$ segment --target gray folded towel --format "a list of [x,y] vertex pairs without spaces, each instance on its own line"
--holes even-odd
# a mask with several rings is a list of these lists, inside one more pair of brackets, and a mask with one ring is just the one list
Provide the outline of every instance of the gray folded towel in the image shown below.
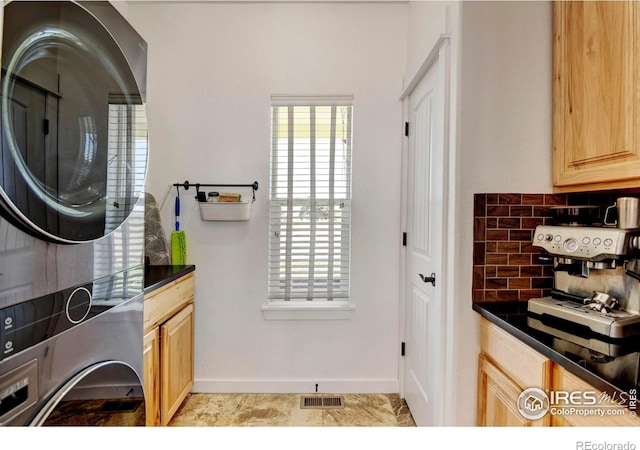
[[159,207],[153,195],[149,193],[145,193],[145,255],[151,265],[170,265],[171,261],[170,252],[161,221]]

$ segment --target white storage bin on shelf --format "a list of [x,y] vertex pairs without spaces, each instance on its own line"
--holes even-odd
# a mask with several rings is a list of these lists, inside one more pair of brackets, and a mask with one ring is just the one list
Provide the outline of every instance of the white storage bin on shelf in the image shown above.
[[[196,188],[196,198],[199,208],[201,220],[208,221],[245,221],[250,219],[251,213],[251,206],[255,199],[255,193],[258,189],[259,185],[257,180],[250,184],[210,184],[192,183],[186,181],[183,183],[174,183],[178,197],[180,188],[182,188],[186,191],[192,187]],[[249,197],[244,193],[238,192],[234,189],[232,194],[219,194],[220,201],[209,202],[207,193],[201,190],[202,187],[214,187],[251,188],[251,200],[245,200]],[[227,197],[223,200],[230,200],[229,196],[233,201],[223,201],[222,196]],[[242,201],[234,201],[238,199],[242,199]]]
[[242,201],[240,202],[200,202],[198,203],[201,219],[207,221],[245,221],[250,219],[252,201]]

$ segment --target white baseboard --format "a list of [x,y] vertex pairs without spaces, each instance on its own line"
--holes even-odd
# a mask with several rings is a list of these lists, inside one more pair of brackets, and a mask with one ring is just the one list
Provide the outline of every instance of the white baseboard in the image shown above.
[[191,390],[192,393],[315,393],[318,383],[318,393],[341,393],[382,394],[399,392],[399,381],[395,379],[301,379],[278,380],[258,379],[239,380],[235,379],[196,379]]

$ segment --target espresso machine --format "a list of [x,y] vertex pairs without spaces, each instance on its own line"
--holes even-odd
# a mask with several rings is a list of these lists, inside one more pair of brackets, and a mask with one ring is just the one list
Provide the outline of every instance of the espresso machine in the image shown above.
[[532,245],[544,249],[543,255],[553,260],[554,285],[550,296],[528,300],[528,325],[546,332],[550,330],[572,336],[589,336],[589,340],[604,342],[608,349],[616,347],[615,340],[640,335],[640,250],[640,230],[611,227],[540,225],[535,230]]

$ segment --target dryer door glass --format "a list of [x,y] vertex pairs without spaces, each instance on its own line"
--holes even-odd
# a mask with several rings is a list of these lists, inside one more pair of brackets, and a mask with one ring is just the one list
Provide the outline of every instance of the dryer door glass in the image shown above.
[[41,426],[59,426],[63,425],[80,426],[146,426],[146,409],[143,388],[141,380],[131,367],[122,362],[114,361],[107,361],[87,368],[75,376],[59,389],[40,410],[30,425]]
[[45,240],[61,243],[88,242],[113,232],[129,216],[142,192],[147,162],[147,127],[143,96],[128,61],[113,36],[92,13],[74,2],[12,2],[5,6],[2,49],[0,206],[6,218],[25,231]]

